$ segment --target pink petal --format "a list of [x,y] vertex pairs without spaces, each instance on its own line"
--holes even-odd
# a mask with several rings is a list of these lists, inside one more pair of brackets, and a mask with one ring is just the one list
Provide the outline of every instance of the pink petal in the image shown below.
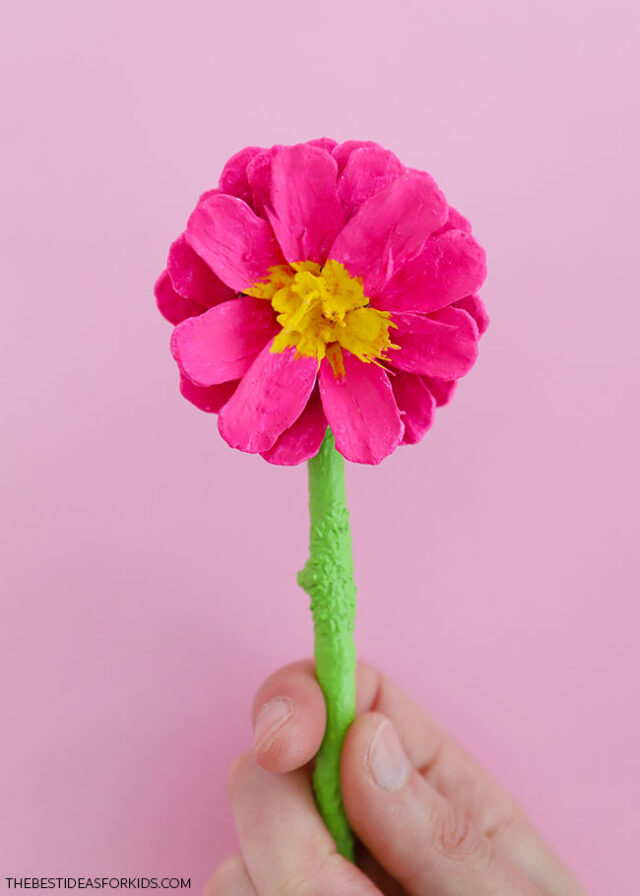
[[171,351],[182,373],[198,386],[210,386],[241,377],[245,374],[258,354],[278,329],[271,305],[263,300],[245,296],[241,296],[216,306],[198,317],[187,319],[174,330],[171,341]]
[[154,292],[158,308],[164,317],[171,323],[175,325],[180,323],[187,318],[199,315],[205,310],[202,306],[178,294],[173,287],[168,272],[164,271],[155,283]]
[[363,141],[351,140],[337,145],[331,152],[337,163],[339,173],[341,173],[346,165],[349,157],[354,150],[365,147],[370,147],[378,149],[383,148],[373,141]]
[[289,429],[301,414],[312,392],[317,377],[317,361],[312,357],[295,357],[295,350],[291,348],[282,353],[272,353],[270,342],[260,353],[240,383],[233,396],[220,412],[218,423],[221,435],[230,446],[251,453],[260,453],[268,451],[282,433]]
[[317,454],[325,435],[327,424],[317,388],[313,392],[305,408],[300,416],[289,428],[279,436],[272,448],[262,453],[262,457],[270,463],[289,466],[298,464],[309,459]]
[[445,380],[431,377],[423,376],[422,379],[434,398],[437,406],[442,406],[448,404],[454,395],[457,385],[458,380]]
[[187,242],[220,278],[223,282],[236,291],[242,292],[265,275],[269,267],[283,263],[284,259],[269,224],[256,216],[246,203],[237,198],[218,193],[198,205],[191,215],[187,224],[186,235]]
[[325,414],[335,437],[336,446],[346,459],[359,463],[378,464],[395,449],[402,439],[404,428],[387,373],[377,365],[362,362],[349,353],[344,351],[345,376],[337,380],[326,358],[321,363],[319,377],[320,393]]
[[267,211],[273,230],[287,260],[293,262],[306,260],[322,263],[326,260],[328,250],[344,221],[344,216],[337,192],[337,166],[331,155],[320,148],[303,144],[284,148],[274,157],[271,168],[271,205],[273,212]]
[[330,153],[332,152],[334,148],[338,145],[336,141],[332,138],[322,137],[307,141],[307,145],[316,146]]
[[221,191],[217,188],[213,188],[205,191],[201,194],[198,200],[198,204],[204,202],[212,196],[215,195],[220,194]]
[[402,413],[405,430],[402,444],[414,444],[420,441],[431,426],[434,420],[436,403],[435,399],[425,384],[422,378],[413,374],[398,371],[390,378],[396,403]]
[[465,310],[475,321],[480,335],[484,334],[488,327],[490,320],[484,304],[479,295],[469,295],[460,300],[455,303],[455,307]]
[[183,397],[200,409],[207,412],[218,413],[230,398],[238,384],[238,380],[234,380],[227,382],[207,387],[198,386],[191,382],[188,378],[181,376],[180,383],[180,391]]
[[449,205],[449,211],[447,219],[444,225],[437,231],[435,231],[434,235],[438,235],[449,230],[454,229],[461,230],[467,233],[471,233],[472,228],[470,222],[458,211],[453,207]]
[[393,153],[380,147],[373,146],[357,148],[350,153],[343,171],[338,180],[338,194],[348,220],[365,201],[388,187],[404,173],[406,169]]
[[265,216],[267,208],[271,209],[271,185],[272,179],[271,168],[273,159],[281,150],[283,146],[277,145],[263,151],[254,157],[247,167],[247,176],[252,194],[252,202],[253,208],[258,215]]
[[471,235],[458,230],[450,230],[438,236],[430,236],[421,252],[396,272],[373,303],[378,308],[394,311],[413,311],[427,313],[438,310],[472,293],[482,285],[486,276],[485,251]]
[[224,167],[219,182],[219,187],[222,192],[237,197],[250,204],[252,198],[251,189],[247,177],[247,166],[254,157],[263,151],[262,147],[250,146],[242,149],[231,157]]
[[366,295],[371,296],[381,293],[384,285],[394,272],[420,251],[431,232],[443,223],[448,209],[443,196],[430,175],[410,173],[401,177],[387,188],[365,202],[345,226],[330,249],[329,257],[343,263],[351,275],[362,277]]
[[233,296],[233,291],[220,280],[200,257],[188,244],[183,233],[170,247],[167,268],[170,277],[174,288],[180,295],[197,303],[206,309],[229,299]]
[[390,364],[395,368],[408,372],[448,379],[457,379],[469,371],[477,357],[478,329],[472,317],[463,310],[448,307],[429,316],[408,312],[393,314],[392,319],[398,328],[393,331],[393,341],[400,346],[400,350],[389,350]]

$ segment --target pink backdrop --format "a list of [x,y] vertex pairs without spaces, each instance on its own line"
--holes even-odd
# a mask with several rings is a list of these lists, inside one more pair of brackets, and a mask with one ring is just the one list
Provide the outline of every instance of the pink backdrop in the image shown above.
[[585,4],[584,0],[416,2],[247,3],[13,0],[2,5],[2,258],[3,585],[0,875],[190,875],[196,890],[235,843],[225,791],[228,764],[250,740],[249,708],[254,688],[271,669],[311,651],[311,622],[294,574],[306,558],[305,469],[276,469],[224,446],[212,419],[181,400],[168,345],[170,327],[155,311],[151,290],[168,248],[201,190],[214,185],[225,158],[246,143],[294,142],[317,136],[373,138],[435,175],[451,201],[469,216],[488,253],[491,274],[483,293],[493,320],[476,367],[420,448],[401,450],[379,468],[348,468],[359,598],[358,649],[414,693],[511,789],[594,894],[636,894],[640,799],[638,508],[638,244],[637,6],[632,0]]

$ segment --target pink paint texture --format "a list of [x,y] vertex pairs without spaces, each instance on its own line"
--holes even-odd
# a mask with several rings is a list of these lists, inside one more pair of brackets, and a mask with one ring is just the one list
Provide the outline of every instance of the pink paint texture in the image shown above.
[[[413,168],[433,171],[448,200],[468,216],[491,264],[483,294],[492,318],[476,366],[420,445],[398,451],[377,469],[349,465],[348,480],[359,591],[358,649],[416,695],[519,799],[592,894],[636,894],[635,848],[640,827],[640,697],[637,529],[639,490],[637,219],[638,204],[637,7],[623,0],[608,5],[546,0],[538,4],[472,3],[326,4],[236,4],[9,0],[0,11],[3,122],[2,207],[2,438],[0,840],[2,875],[184,875],[197,892],[218,862],[236,847],[225,789],[227,766],[250,742],[249,710],[254,689],[272,668],[311,651],[311,619],[294,575],[306,558],[305,467],[278,467],[230,449],[219,437],[214,420],[181,398],[169,352],[170,327],[155,309],[150,286],[203,189],[214,187],[225,160],[243,145],[292,144],[322,135],[378,141]],[[224,300],[210,280],[195,277],[190,300],[205,308]],[[224,403],[215,386],[192,387],[202,404]],[[413,422],[417,434],[434,409],[426,408]]]

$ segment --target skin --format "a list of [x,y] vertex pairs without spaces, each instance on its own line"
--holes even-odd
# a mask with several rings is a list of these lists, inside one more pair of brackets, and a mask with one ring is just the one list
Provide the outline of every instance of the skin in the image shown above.
[[[271,730],[261,732],[254,749],[235,761],[230,774],[230,794],[242,854],[228,859],[211,878],[204,896],[441,896],[587,896],[583,890],[530,823],[514,799],[415,702],[374,667],[359,662],[357,673],[357,717],[347,736],[342,755],[342,787],[347,816],[358,839],[357,867],[340,856],[315,807],[311,784],[312,761],[321,743],[325,721],[324,701],[310,660],[279,669],[258,689],[253,708],[254,725],[263,706],[281,697],[290,714]],[[403,753],[395,753],[394,773],[380,784],[380,743],[392,743],[397,736]]]

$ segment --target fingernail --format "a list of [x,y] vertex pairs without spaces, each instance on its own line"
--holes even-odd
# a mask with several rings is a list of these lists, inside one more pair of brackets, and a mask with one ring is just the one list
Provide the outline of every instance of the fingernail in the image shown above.
[[290,699],[282,697],[277,697],[263,705],[256,719],[254,730],[254,750],[258,750],[264,747],[273,736],[281,727],[293,713],[293,706]]
[[369,747],[367,761],[369,769],[374,780],[379,787],[389,792],[399,791],[405,784],[409,775],[409,764],[399,739],[391,722],[384,720],[373,738]]

